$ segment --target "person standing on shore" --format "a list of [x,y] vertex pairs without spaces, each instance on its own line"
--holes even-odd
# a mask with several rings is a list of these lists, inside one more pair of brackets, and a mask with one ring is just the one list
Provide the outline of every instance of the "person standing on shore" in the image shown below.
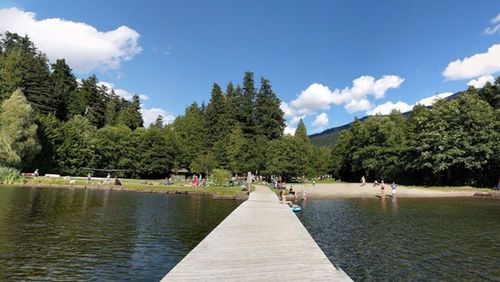
[[396,195],[396,190],[397,186],[394,181],[391,185],[392,192],[392,196],[395,197]]
[[366,185],[366,181],[365,176],[362,176],[361,181],[361,186],[365,186]]
[[381,198],[385,198],[385,187],[383,179],[380,184],[381,194]]

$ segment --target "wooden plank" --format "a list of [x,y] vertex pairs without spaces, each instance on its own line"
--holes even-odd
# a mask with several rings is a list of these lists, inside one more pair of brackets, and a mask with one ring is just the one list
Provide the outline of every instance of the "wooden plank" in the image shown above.
[[319,247],[299,220],[289,207],[279,202],[276,195],[268,188],[263,186],[257,186],[255,191],[251,193],[249,199],[243,203],[235,210],[204,239],[176,266],[161,280],[164,281],[291,281],[353,281],[340,269],[336,269]]

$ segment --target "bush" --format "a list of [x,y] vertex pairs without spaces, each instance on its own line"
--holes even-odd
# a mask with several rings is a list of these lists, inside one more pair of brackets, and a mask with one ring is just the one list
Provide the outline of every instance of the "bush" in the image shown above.
[[0,167],[0,184],[11,184],[15,183],[22,182],[22,178],[20,172],[17,170],[12,168],[6,167]]
[[229,182],[231,176],[231,172],[227,170],[221,169],[214,169],[212,175],[212,179],[215,184],[219,186],[226,186],[230,183]]

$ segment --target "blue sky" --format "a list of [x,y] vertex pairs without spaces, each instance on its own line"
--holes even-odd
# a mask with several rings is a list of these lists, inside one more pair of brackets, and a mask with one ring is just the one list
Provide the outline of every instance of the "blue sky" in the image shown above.
[[0,31],[7,29],[30,35],[51,60],[58,56],[66,56],[79,79],[95,72],[99,79],[120,90],[123,95],[138,93],[143,95],[144,116],[150,119],[158,113],[171,117],[183,113],[185,107],[193,101],[201,102],[209,100],[212,83],[216,82],[224,86],[229,82],[240,83],[243,73],[248,70],[254,71],[257,82],[262,75],[268,78],[277,94],[285,103],[282,108],[287,112],[288,132],[292,132],[299,117],[304,118],[310,133],[351,122],[353,118],[397,108],[404,111],[411,108],[416,102],[439,93],[444,97],[447,93],[465,89],[469,83],[479,86],[500,71],[500,4],[497,0],[467,1],[196,1],[21,1],[7,0],[0,3]]

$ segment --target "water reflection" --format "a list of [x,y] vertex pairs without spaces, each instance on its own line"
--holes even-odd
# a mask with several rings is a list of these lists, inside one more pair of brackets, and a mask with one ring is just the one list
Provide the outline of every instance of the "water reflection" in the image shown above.
[[308,205],[298,216],[323,250],[332,261],[343,269],[356,281],[372,280],[401,281],[416,280],[420,281],[457,280],[475,281],[480,280],[497,280],[500,275],[498,268],[500,249],[498,238],[500,231],[500,201],[493,199],[412,199],[392,197],[385,198],[324,200],[309,200]]
[[157,281],[166,273],[240,203],[232,201],[216,201],[206,196],[188,196],[93,190],[0,188],[0,281],[9,280],[119,280]]

